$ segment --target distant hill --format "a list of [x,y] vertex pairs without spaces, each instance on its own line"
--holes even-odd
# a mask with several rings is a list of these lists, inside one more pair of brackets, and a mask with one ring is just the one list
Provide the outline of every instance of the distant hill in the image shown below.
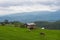
[[40,12],[41,11],[35,12],[29,12],[19,13],[8,15],[2,16],[0,17],[0,21],[2,21],[6,19],[10,21],[15,21],[13,20],[23,22],[28,22],[41,21],[53,21],[60,20],[60,9],[59,11],[53,12],[44,11]]
[[55,22],[54,22],[42,21],[38,21],[34,22],[37,24],[37,27],[45,27],[47,29],[55,29],[60,30],[60,20]]

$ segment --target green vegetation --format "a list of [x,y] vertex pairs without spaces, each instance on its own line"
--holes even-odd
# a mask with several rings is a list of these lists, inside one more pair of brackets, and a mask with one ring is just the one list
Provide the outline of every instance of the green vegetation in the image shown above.
[[47,29],[55,29],[59,30],[60,28],[60,21],[53,22],[43,21],[37,21],[34,23],[36,23],[38,27],[45,27]]
[[[30,31],[28,30],[30,29],[25,28],[25,27],[24,23],[23,23],[16,21],[10,22],[7,20],[3,21],[5,22],[0,22],[0,40],[60,40],[60,30],[47,30],[50,29],[60,29],[60,21],[52,22],[47,22],[43,21],[39,22],[34,22],[37,24],[37,28]],[[40,27],[43,27],[48,28],[43,30],[41,28],[40,30]],[[44,33],[46,35],[41,35],[40,33]],[[39,25],[39,29],[38,27]]]
[[[11,26],[13,25],[6,25],[4,26],[0,26],[0,40],[60,40],[60,30],[46,30],[48,29],[43,30],[39,29],[35,29],[29,32],[27,28],[14,27]],[[45,34],[45,36],[40,35],[41,32],[44,32]]]

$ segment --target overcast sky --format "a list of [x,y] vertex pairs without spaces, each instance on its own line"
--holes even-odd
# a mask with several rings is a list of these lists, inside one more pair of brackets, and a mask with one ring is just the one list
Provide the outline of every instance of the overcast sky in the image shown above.
[[0,0],[0,15],[3,15],[16,13],[27,12],[40,11],[47,11],[54,12],[58,10],[60,10],[60,0]]

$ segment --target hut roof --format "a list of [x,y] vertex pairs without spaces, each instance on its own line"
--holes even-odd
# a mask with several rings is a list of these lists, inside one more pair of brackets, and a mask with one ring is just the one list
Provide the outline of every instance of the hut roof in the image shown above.
[[34,23],[27,23],[27,25],[37,25]]

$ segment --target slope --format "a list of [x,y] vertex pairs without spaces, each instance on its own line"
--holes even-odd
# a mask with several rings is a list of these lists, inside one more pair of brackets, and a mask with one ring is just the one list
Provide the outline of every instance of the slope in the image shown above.
[[[0,26],[0,40],[60,40],[59,36],[60,38],[60,30],[43,30],[39,29],[33,30],[30,32],[25,28],[12,27],[4,26],[5,27]],[[40,33],[41,32],[45,32],[45,36],[41,36]]]

